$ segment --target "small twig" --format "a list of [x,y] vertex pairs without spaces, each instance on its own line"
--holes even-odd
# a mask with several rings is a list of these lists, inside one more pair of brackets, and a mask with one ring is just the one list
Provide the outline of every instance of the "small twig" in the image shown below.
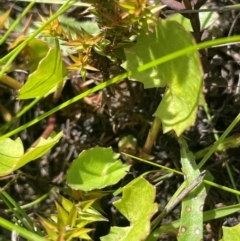
[[236,23],[240,16],[240,13],[238,13],[231,25],[230,29],[228,33],[228,36],[231,36],[232,35],[233,29]]
[[167,14],[182,13],[191,13],[208,12],[218,12],[222,13],[223,12],[235,10],[239,10],[240,8],[240,4],[236,4],[236,5],[227,6],[223,7],[219,7],[206,9],[198,9],[186,10],[188,9],[181,10],[183,9],[177,10],[167,10],[163,11]]

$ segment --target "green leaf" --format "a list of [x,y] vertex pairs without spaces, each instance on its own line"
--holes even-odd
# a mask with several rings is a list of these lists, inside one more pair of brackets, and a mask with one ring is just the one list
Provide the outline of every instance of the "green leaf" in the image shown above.
[[11,138],[7,138],[5,139],[0,141],[0,176],[5,176],[12,172],[13,171],[15,166],[19,159],[21,159],[22,155],[24,154],[24,150],[22,142],[20,138],[17,138],[15,141],[10,139]]
[[58,197],[62,205],[67,212],[70,212],[75,205],[75,204],[71,202],[71,201],[59,194],[58,193]]
[[27,99],[34,98],[48,94],[49,94],[54,91],[57,86],[62,82],[64,77],[66,76],[67,72],[66,68],[63,62],[61,56],[60,49],[59,47],[55,47],[55,48],[50,49],[46,57],[41,60],[36,71],[30,74],[28,80],[24,86],[20,89],[20,92],[18,97],[21,99]]
[[[203,183],[200,183],[197,187],[190,192],[187,197],[183,199],[182,206],[180,226],[178,236],[178,241],[184,241],[188,240],[195,241],[203,240],[203,207],[206,195],[206,190]],[[199,176],[200,172],[195,161],[194,155],[188,149],[187,144],[184,139],[180,137],[178,141],[181,147],[181,156],[182,170],[186,177],[185,183],[188,186]]]
[[[102,214],[92,207],[89,207],[86,211],[82,210],[79,212],[79,216],[78,221],[80,225],[80,222],[85,221],[87,223],[89,223],[99,221],[108,221]],[[80,226],[78,225],[77,225],[78,227]]]
[[[40,62],[47,54],[49,50],[48,44],[45,42],[41,40],[37,39],[34,38],[25,48],[27,49],[30,60],[30,73],[33,73],[37,68]],[[26,38],[22,39],[25,40],[25,39]]]
[[233,227],[223,227],[223,238],[219,241],[239,241],[240,233],[240,224],[237,225]]
[[[125,235],[129,232],[130,228],[131,227],[120,227],[114,226],[116,227],[111,227],[110,234],[107,235],[100,238],[101,241],[111,241],[115,240],[119,241],[126,240],[128,239],[125,239]],[[130,239],[129,241],[131,241]]]
[[73,205],[72,209],[70,210],[68,218],[67,223],[70,227],[74,227],[76,223],[76,221],[78,214],[78,209],[77,207]]
[[130,166],[123,164],[119,159],[118,161],[119,154],[114,153],[111,148],[94,147],[94,148],[84,151],[79,155],[77,159],[75,159],[71,165],[67,174],[67,183],[71,188],[85,191],[89,191],[95,189],[100,189],[106,186],[112,185],[116,183],[126,175],[128,170],[129,170]]
[[59,232],[65,232],[66,230],[67,223],[68,219],[68,214],[64,208],[62,208],[55,200],[55,204],[57,209],[57,227]]
[[110,241],[114,240],[129,241],[138,241],[143,240],[147,237],[150,232],[150,220],[153,215],[157,211],[158,207],[156,203],[154,203],[155,195],[155,187],[153,186],[143,178],[139,177],[140,178],[135,179],[123,188],[123,195],[121,199],[113,203],[116,208],[130,221],[130,227],[112,227],[109,234],[101,238],[101,241]]
[[69,241],[73,240],[74,236],[75,237],[81,240],[92,240],[88,234],[86,234],[93,230],[89,228],[75,228],[75,229],[68,231],[64,237],[64,240]]
[[[132,79],[142,82],[146,88],[151,88],[156,87],[167,86],[167,87],[164,97],[154,115],[158,117],[162,120],[164,134],[172,129],[179,135],[187,128],[194,123],[196,115],[202,84],[202,71],[198,53],[194,52],[195,53],[190,53],[148,70],[131,75]],[[195,44],[191,34],[186,31],[179,23],[172,21],[161,20],[152,33],[147,33],[141,30],[136,44],[130,48],[126,48],[125,51],[127,61],[121,66],[130,71],[134,70],[138,67],[149,62]]]
[[57,224],[54,222],[44,218],[40,216],[39,216],[41,220],[41,222],[46,231],[48,235],[51,239],[52,240],[56,240],[57,238],[57,233],[58,229],[57,228]]
[[[47,42],[34,38],[25,46],[21,54],[24,59],[28,60],[30,68],[30,73],[31,73],[36,70],[38,66],[40,61],[46,56],[49,50],[49,47]],[[15,40],[10,46],[9,48],[11,49],[14,48],[19,45],[29,37],[23,36],[21,36]]]
[[18,138],[14,141],[9,138],[0,141],[0,176],[5,176],[25,165],[29,162],[38,158],[42,156],[52,148],[59,140],[62,136],[62,132],[60,132],[60,133],[56,135],[55,133],[51,135],[48,139],[43,139],[42,137],[36,147],[34,147],[30,148],[25,154],[24,151],[22,142],[20,138]]
[[29,148],[26,152],[16,164],[14,170],[18,169],[29,162],[35,160],[40,157],[47,153],[55,144],[59,141],[63,134],[63,132],[61,132],[57,134],[54,132],[53,132],[50,137],[46,138],[48,139],[41,138],[37,145],[34,147]]

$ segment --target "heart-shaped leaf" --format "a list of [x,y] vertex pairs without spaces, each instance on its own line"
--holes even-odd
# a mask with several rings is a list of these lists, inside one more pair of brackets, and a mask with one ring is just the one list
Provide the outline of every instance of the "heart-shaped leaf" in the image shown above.
[[111,148],[94,147],[94,148],[84,151],[79,155],[77,159],[75,159],[71,165],[67,174],[67,183],[71,188],[85,191],[89,191],[95,189],[99,189],[116,183],[126,175],[128,170],[129,170],[130,166],[123,164],[119,159],[118,161],[119,154],[114,153]]
[[[187,128],[193,124],[195,120],[202,84],[202,72],[200,60],[197,51],[174,59],[163,64],[154,67],[146,71],[132,74],[131,77],[133,80],[137,80],[143,83],[145,88],[149,88],[167,86],[165,94],[155,114],[158,117],[162,120],[163,129],[164,133],[173,130],[179,135]],[[186,48],[195,44],[191,34],[184,29],[180,24],[174,21],[165,20],[161,20],[152,33],[147,33],[141,30],[137,42],[133,47],[125,49],[126,59],[128,60],[121,66],[130,71],[134,71],[137,67],[164,56],[169,55],[184,48]]]

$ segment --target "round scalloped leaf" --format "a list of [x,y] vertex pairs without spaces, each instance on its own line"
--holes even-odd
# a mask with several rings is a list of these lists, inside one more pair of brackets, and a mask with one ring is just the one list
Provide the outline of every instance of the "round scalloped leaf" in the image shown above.
[[67,183],[71,188],[80,190],[85,191],[89,191],[95,189],[100,189],[106,186],[112,185],[116,183],[126,175],[129,170],[130,166],[123,164],[119,159],[118,161],[119,154],[113,152],[111,148],[94,147],[94,148],[84,151],[79,155],[77,159],[75,159],[71,165],[67,174]]

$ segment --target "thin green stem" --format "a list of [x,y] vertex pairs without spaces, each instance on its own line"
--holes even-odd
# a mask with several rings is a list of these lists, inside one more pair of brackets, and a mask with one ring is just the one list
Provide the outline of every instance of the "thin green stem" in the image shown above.
[[[51,4],[65,4],[66,2],[66,0],[43,0],[45,1],[41,0],[35,0],[36,3],[43,3],[43,1],[46,5],[46,3]],[[88,7],[91,5],[87,3],[83,3],[78,0],[74,0],[76,1],[73,0],[73,2],[75,3],[72,4],[73,6]],[[18,0],[18,2],[30,2],[33,0]],[[15,0],[9,0],[7,1],[13,2],[17,1]]]
[[[14,217],[18,217],[17,218],[25,227],[27,229],[35,232],[35,231],[34,231],[36,227],[35,227],[34,223],[26,213],[15,201],[8,193],[4,191],[1,195],[3,200],[5,200],[6,205],[11,209],[14,214]],[[41,231],[38,229],[36,229],[36,231],[40,236],[41,235]]]
[[171,173],[175,173],[181,175],[183,175],[183,173],[174,169],[169,168],[165,166],[163,166],[155,162],[152,162],[138,157],[122,152],[121,153],[129,157],[140,161],[151,165],[155,166],[164,170]]
[[[217,148],[217,151],[222,151],[226,149],[234,148],[238,148],[240,145],[240,134],[236,135],[234,135],[226,138]],[[211,145],[195,153],[194,154],[195,158],[198,159],[203,158],[206,154],[212,147],[214,145]]]
[[11,231],[15,230],[14,231],[18,232],[18,234],[24,238],[25,238],[30,241],[48,241],[48,239],[46,239],[30,231],[28,231],[20,226],[14,224],[5,219],[0,217],[0,226],[9,230]]
[[[21,209],[26,209],[31,207],[37,204],[38,204],[44,200],[52,193],[55,191],[56,187],[53,187],[49,192],[45,194],[33,201],[27,204],[20,206]],[[6,211],[5,209],[5,213],[11,213],[12,211],[11,209],[7,209]]]
[[[204,109],[207,116],[208,120],[212,126],[212,129],[214,133],[214,137],[217,142],[219,139],[219,135],[216,133],[214,128],[212,124],[212,120],[207,104],[204,104]],[[225,163],[228,175],[230,179],[232,186],[236,191],[237,189],[237,187],[232,174],[231,169],[227,161],[223,162]],[[222,150],[222,154],[224,159],[226,159],[226,154],[225,150]],[[240,198],[237,194],[236,197],[237,200],[239,204],[240,202]]]
[[234,120],[224,132],[221,137],[217,140],[213,146],[204,157],[198,165],[199,170],[201,167],[202,169],[202,167],[213,153],[215,152],[217,148],[222,142],[226,137],[232,130],[237,124],[240,120],[240,114],[238,114],[238,115]]
[[240,191],[235,190],[231,188],[217,184],[207,180],[203,180],[204,184],[205,184],[215,187],[224,191],[226,191],[240,196]]
[[9,35],[15,28],[20,22],[23,18],[29,11],[33,6],[35,3],[35,1],[30,2],[29,4],[20,15],[14,22],[7,30],[6,32],[0,40],[0,45],[6,40]]
[[213,134],[216,141],[219,139],[218,133],[217,135],[215,128],[214,130],[214,127],[212,123],[212,119],[210,114],[209,109],[207,105],[207,103],[205,103],[203,107],[204,107],[204,110],[206,114],[208,120],[210,124],[213,131]]
[[[168,168],[168,167],[157,164],[157,163],[142,159],[143,158],[136,157],[126,153],[121,153],[132,158],[143,162],[149,164],[163,169],[171,173],[175,173],[179,175],[183,175],[183,173],[174,169]],[[204,183],[211,186],[218,188],[222,190],[230,192],[234,194],[240,195],[240,191],[235,190],[231,188],[226,187],[212,182],[207,180],[203,180]],[[240,114],[239,116],[239,121],[240,119]],[[220,139],[222,138],[221,136]]]

